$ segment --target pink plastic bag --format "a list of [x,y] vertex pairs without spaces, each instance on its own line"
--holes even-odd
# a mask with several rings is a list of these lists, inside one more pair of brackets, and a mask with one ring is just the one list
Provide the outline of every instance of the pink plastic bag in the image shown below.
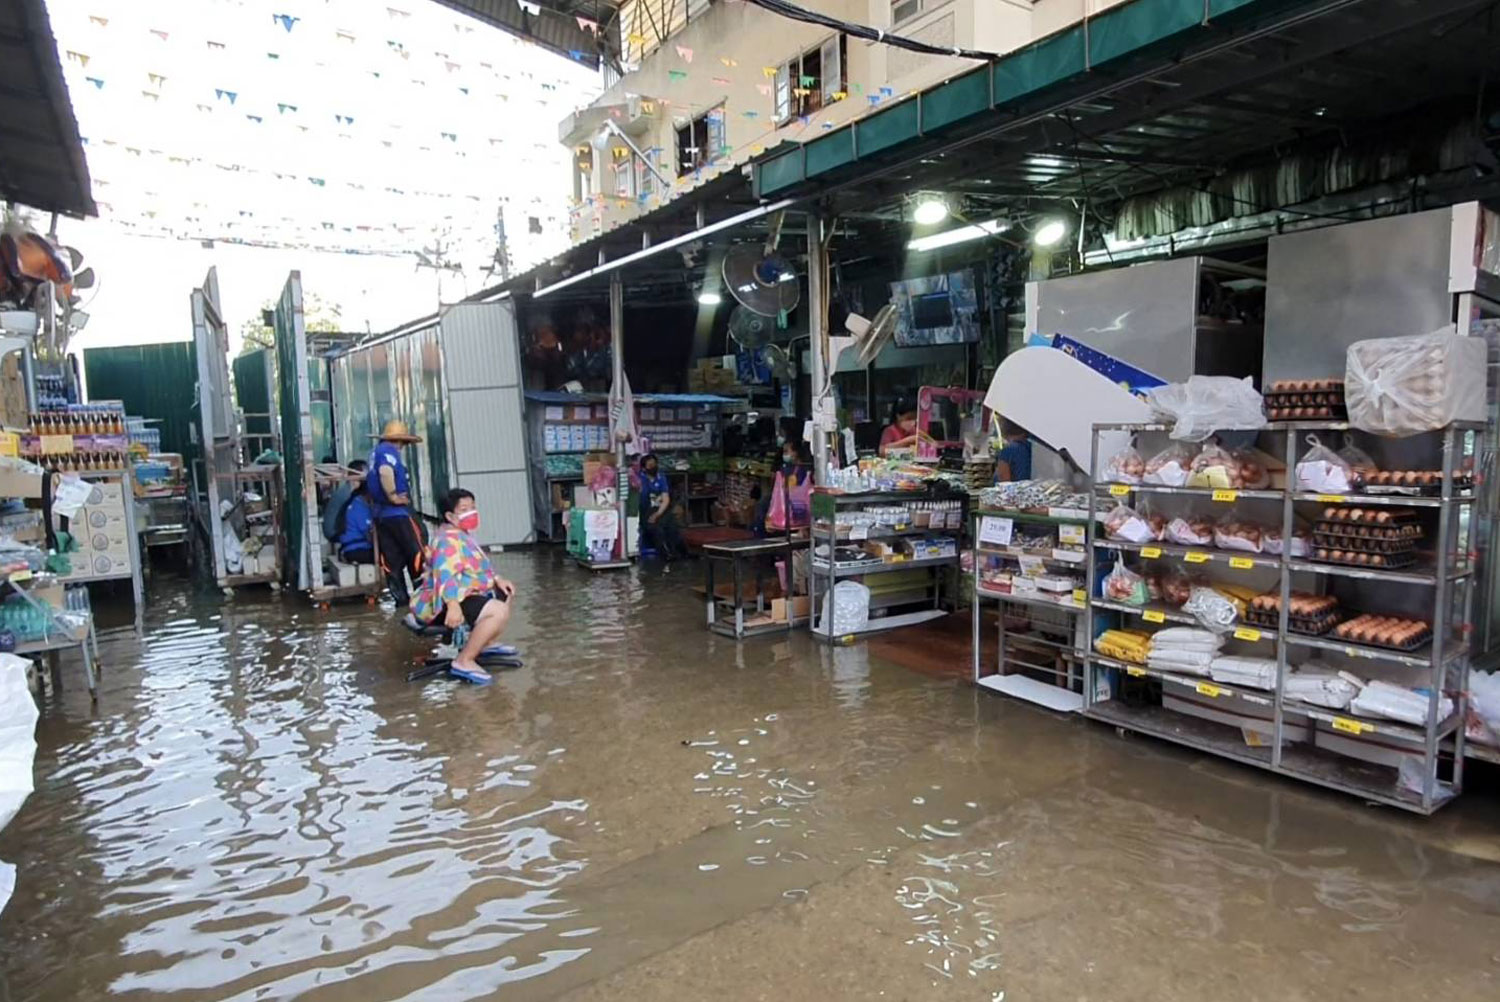
[[770,503],[766,518],[767,528],[787,529],[787,492],[784,473],[777,471]]

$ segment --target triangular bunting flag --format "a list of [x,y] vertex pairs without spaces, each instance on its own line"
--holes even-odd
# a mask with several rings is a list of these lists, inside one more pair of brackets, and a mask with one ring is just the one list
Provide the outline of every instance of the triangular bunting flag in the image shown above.
[[272,14],[273,21],[280,24],[289,34],[292,31],[295,25],[301,18],[286,14]]
[[687,78],[689,74],[685,71],[677,70],[669,70],[669,79],[675,82],[683,80]]
[[757,91],[764,96],[771,96],[773,88],[768,84],[757,85]]
[[727,67],[734,67],[738,66],[737,60],[730,57],[720,57],[721,63]]
[[676,52],[682,60],[691,64],[693,56],[693,50],[687,46],[675,45]]
[[763,66],[761,69],[763,76],[767,78],[773,78],[777,75],[778,71],[777,67],[769,66]]

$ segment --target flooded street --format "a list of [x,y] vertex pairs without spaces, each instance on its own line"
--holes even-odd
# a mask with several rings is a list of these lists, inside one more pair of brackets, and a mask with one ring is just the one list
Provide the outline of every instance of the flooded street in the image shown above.
[[36,792],[0,839],[0,856],[19,865],[17,896],[0,918],[0,1000],[345,1000],[868,999],[1268,999],[1500,998],[1500,812],[1490,791],[1422,821],[1025,706],[870,659],[862,647],[829,651],[799,635],[735,643],[705,630],[694,570],[589,576],[545,551],[500,557],[496,568],[521,588],[510,637],[528,661],[484,689],[401,677],[426,647],[378,609],[347,605],[321,614],[299,598],[243,594],[230,603],[161,586],[146,610],[146,638],[105,640],[101,699],[92,708],[75,665],[39,723]]

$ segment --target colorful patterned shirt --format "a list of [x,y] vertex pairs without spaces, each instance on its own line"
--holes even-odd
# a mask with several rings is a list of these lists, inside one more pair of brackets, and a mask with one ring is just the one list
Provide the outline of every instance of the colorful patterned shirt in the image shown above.
[[448,602],[458,602],[469,596],[490,591],[496,579],[490,560],[482,548],[470,534],[446,524],[434,533],[427,555],[427,566],[421,583],[409,605],[417,622],[428,623],[443,614]]

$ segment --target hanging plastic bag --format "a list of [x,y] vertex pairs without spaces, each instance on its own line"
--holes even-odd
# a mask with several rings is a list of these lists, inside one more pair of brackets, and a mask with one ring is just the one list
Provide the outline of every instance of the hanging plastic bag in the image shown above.
[[1193,454],[1186,446],[1174,442],[1151,458],[1144,466],[1143,482],[1149,484],[1180,487],[1186,485]]
[[[1294,529],[1289,555],[1293,557],[1307,557],[1312,551],[1312,536],[1306,527],[1298,525]],[[1284,544],[1281,527],[1267,527],[1262,534],[1262,544],[1263,552],[1270,555],[1282,555]]]
[[1159,538],[1148,521],[1133,509],[1124,505],[1117,505],[1105,518],[1105,529],[1109,538],[1138,543],[1152,542]]
[[1263,399],[1250,378],[1238,379],[1227,377],[1194,375],[1186,382],[1155,387],[1146,391],[1147,402],[1159,416],[1173,420],[1175,424],[1171,434],[1173,438],[1188,441],[1203,441],[1219,430],[1259,429],[1266,426]]
[[802,527],[810,524],[810,509],[813,486],[812,477],[806,476],[801,484],[786,489],[787,512],[793,527]]
[[1356,481],[1367,481],[1370,474],[1379,472],[1379,467],[1370,455],[1351,441],[1346,441],[1345,445],[1336,454],[1347,463],[1354,473]]
[[1346,354],[1346,403],[1351,426],[1381,435],[1401,437],[1438,429],[1458,420],[1481,421],[1485,419],[1488,344],[1482,338],[1456,336],[1451,326],[1429,335],[1365,340],[1350,345]]
[[775,477],[772,495],[766,517],[766,524],[768,528],[784,530],[788,527],[788,507],[787,492],[784,473],[778,470]]
[[1145,471],[1145,463],[1140,454],[1134,447],[1127,447],[1110,458],[1105,469],[1105,477],[1108,481],[1135,485],[1140,484]]
[[1105,578],[1103,584],[1103,596],[1106,600],[1135,606],[1144,605],[1148,599],[1148,589],[1145,579],[1140,575],[1132,571],[1120,561]]
[[1236,464],[1236,469],[1230,478],[1235,481],[1234,487],[1238,489],[1251,490],[1264,490],[1270,487],[1271,479],[1269,471],[1263,462],[1252,450],[1235,450],[1230,453]]
[[1233,601],[1210,587],[1199,586],[1193,588],[1188,600],[1183,606],[1184,611],[1192,615],[1206,628],[1216,633],[1223,633],[1231,629],[1238,618],[1239,612]]
[[1212,519],[1205,516],[1189,514],[1172,519],[1166,527],[1165,536],[1166,541],[1184,546],[1212,546],[1214,542],[1214,525]]
[[1297,463],[1295,474],[1296,489],[1315,493],[1340,495],[1349,492],[1356,483],[1352,466],[1338,454],[1321,443],[1317,437],[1309,435],[1307,439],[1309,450]]

